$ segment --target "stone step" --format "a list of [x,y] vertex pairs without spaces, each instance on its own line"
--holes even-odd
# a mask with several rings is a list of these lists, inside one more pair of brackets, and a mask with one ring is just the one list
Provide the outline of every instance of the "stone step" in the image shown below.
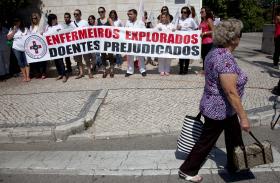
[[[163,175],[176,175],[178,171],[178,167],[184,162],[181,160],[176,160],[174,154],[174,150],[145,150],[141,151],[0,151],[0,174],[49,174],[72,175],[99,175],[134,176]],[[200,170],[199,174],[215,174],[223,172],[226,160],[226,156],[225,149],[214,148],[211,152],[208,159]],[[251,169],[252,172],[263,172],[280,171],[280,154],[273,147],[274,163],[260,166]]]

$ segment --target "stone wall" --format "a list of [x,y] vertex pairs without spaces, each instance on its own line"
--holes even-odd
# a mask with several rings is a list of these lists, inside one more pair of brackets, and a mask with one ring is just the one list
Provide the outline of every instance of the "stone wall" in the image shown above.
[[[121,20],[127,20],[127,10],[134,8],[134,9],[138,10],[139,4],[138,0],[134,1],[124,0],[104,0],[100,1],[90,0],[42,0],[44,6],[43,10],[50,10],[51,13],[57,14],[59,23],[63,21],[63,16],[65,12],[73,13],[75,9],[80,9],[82,12],[82,18],[86,20],[90,14],[98,17],[97,9],[100,5],[106,8],[107,14],[112,10],[116,10]],[[185,4],[175,4],[175,0],[143,0],[145,10],[150,14],[151,10],[156,17],[160,14],[161,7],[165,5],[169,7],[170,13],[174,16],[178,8],[180,8],[188,4],[195,6],[198,17],[199,15],[200,9],[202,5],[202,0],[180,0],[180,2],[185,2]]]

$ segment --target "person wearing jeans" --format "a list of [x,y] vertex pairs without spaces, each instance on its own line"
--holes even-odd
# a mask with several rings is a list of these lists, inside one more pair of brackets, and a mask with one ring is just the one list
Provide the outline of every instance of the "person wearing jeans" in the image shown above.
[[[63,29],[62,25],[58,24],[57,21],[57,16],[54,14],[49,14],[48,17],[48,27],[47,27],[45,32],[44,35],[47,35],[52,33],[56,33],[62,30]],[[67,82],[67,78],[68,79],[66,75],[65,68],[64,64],[63,59],[56,59],[54,60],[58,74],[58,77],[55,79],[58,80],[62,79],[63,83]]]
[[63,79],[63,81],[64,83],[68,80],[63,78],[67,78],[66,75],[65,66],[62,58],[59,59],[55,59],[55,61],[54,59],[55,65],[59,76],[55,79],[58,80]]
[[24,41],[23,37],[27,35],[28,34],[28,30],[24,25],[24,24],[19,18],[15,18],[13,22],[14,23],[14,27],[10,29],[10,30],[7,36],[8,40],[12,40],[13,38],[13,44],[12,48],[18,62],[18,64],[20,68],[23,75],[23,80],[24,82],[28,82],[31,80],[29,75],[30,71],[29,65],[27,62],[27,61],[24,50]]

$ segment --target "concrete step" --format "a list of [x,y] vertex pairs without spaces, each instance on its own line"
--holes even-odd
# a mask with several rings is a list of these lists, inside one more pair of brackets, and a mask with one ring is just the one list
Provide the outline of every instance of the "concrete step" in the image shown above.
[[[178,171],[178,167],[184,162],[181,160],[176,160],[174,154],[174,150],[145,150],[141,151],[0,151],[0,174],[49,174],[72,175],[103,175],[128,176],[169,175],[176,175]],[[226,156],[225,149],[214,148],[210,154],[208,159],[200,170],[199,174],[215,174],[223,172],[226,160]],[[263,172],[280,171],[280,154],[273,147],[274,163],[260,166],[251,169],[252,172]]]

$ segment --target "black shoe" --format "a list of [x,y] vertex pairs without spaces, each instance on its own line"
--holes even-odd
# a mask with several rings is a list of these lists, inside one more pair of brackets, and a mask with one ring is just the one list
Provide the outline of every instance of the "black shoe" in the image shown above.
[[147,75],[147,73],[145,72],[143,72],[141,73],[143,77],[146,77]]
[[184,73],[185,72],[181,71],[180,70],[179,75],[183,75]]
[[132,75],[133,74],[127,73],[126,72],[125,77],[128,77]]

